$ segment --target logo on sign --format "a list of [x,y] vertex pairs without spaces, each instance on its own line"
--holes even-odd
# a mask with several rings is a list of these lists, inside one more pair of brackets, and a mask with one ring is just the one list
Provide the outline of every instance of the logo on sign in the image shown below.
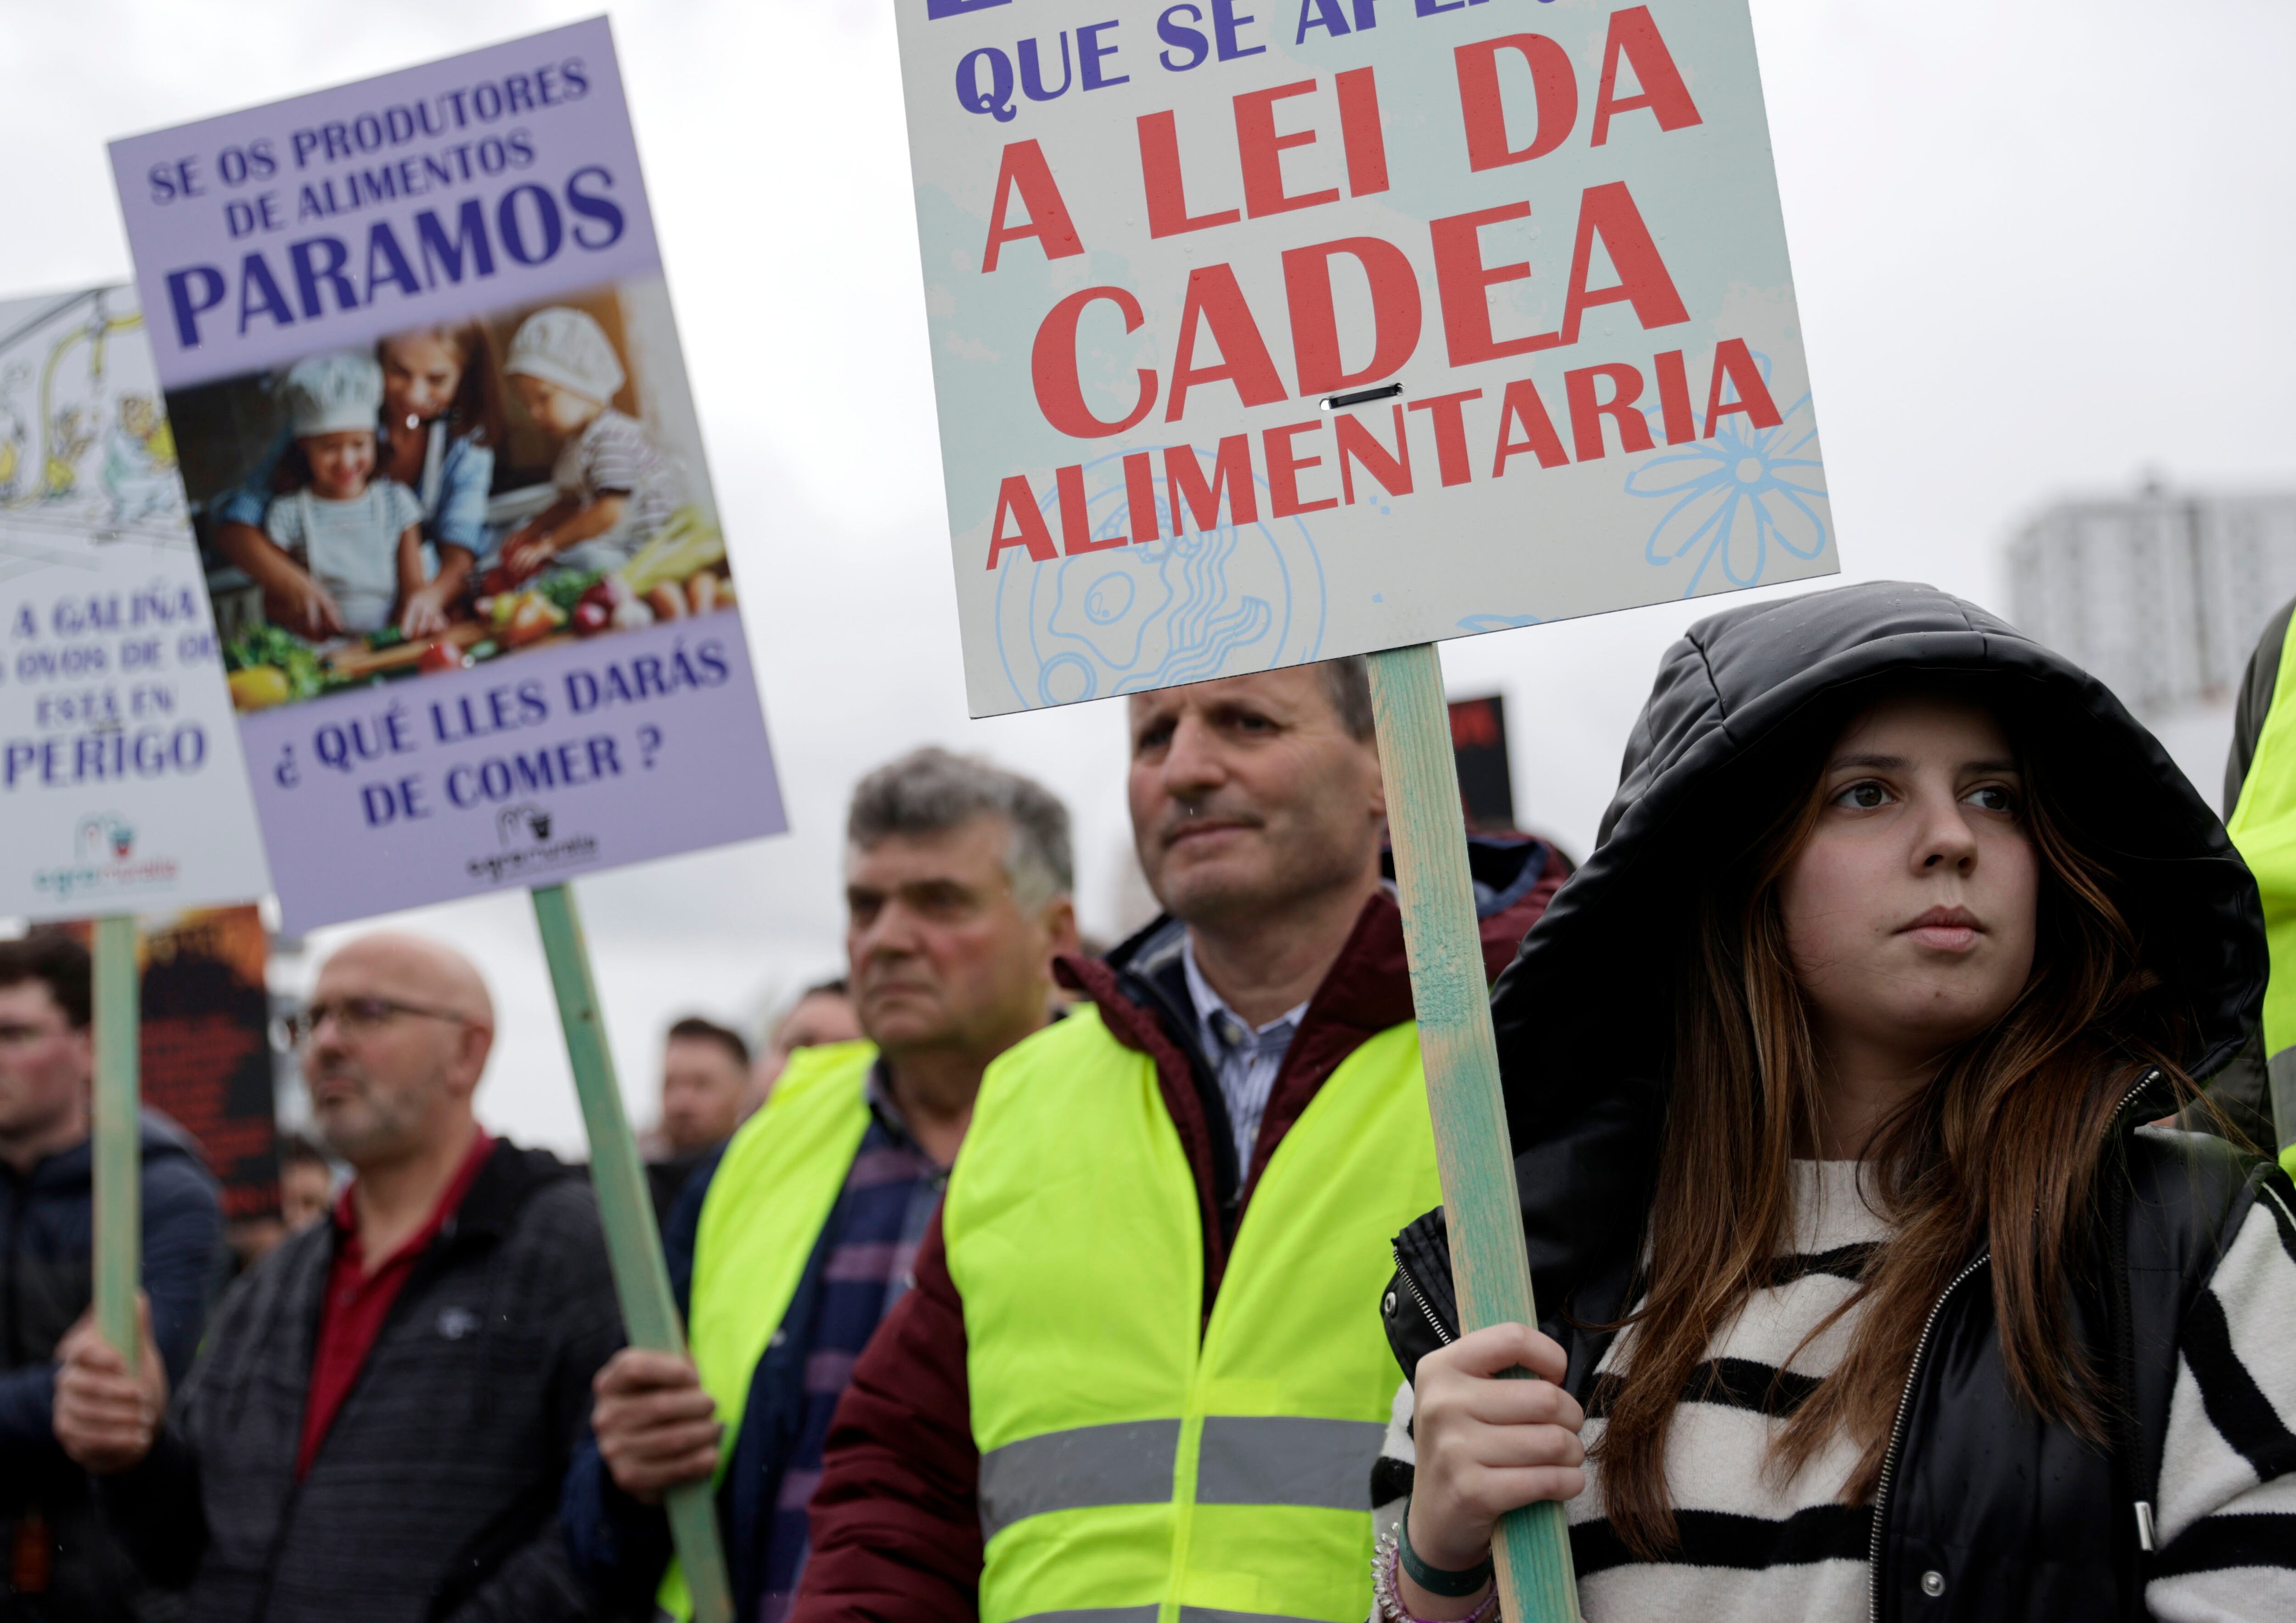
[[73,861],[68,865],[35,871],[35,888],[64,898],[87,893],[164,888],[176,882],[179,866],[172,857],[135,856],[136,830],[125,816],[114,810],[84,815],[75,825]]
[[495,815],[499,852],[469,858],[465,867],[472,877],[496,883],[539,872],[589,865],[598,858],[597,840],[591,834],[562,834],[554,813],[536,802],[521,802],[503,808]]
[[496,822],[502,844],[506,848],[523,842],[538,843],[547,840],[553,824],[552,815],[539,807],[528,802],[504,809],[497,815]]
[[77,828],[76,854],[83,859],[110,857],[123,861],[131,855],[135,839],[134,827],[117,813],[104,813],[83,818]]

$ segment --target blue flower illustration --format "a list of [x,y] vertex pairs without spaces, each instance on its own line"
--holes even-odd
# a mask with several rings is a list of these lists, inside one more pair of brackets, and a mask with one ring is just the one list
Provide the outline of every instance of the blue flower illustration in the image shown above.
[[[1818,557],[1830,539],[1827,516],[1816,504],[1825,498],[1808,395],[1804,395],[1774,428],[1755,429],[1744,413],[1726,418],[1714,437],[1643,464],[1630,474],[1623,488],[1636,496],[1673,502],[1649,535],[1646,560],[1658,568],[1695,558],[1683,596],[1693,596],[1717,560],[1733,586],[1757,586],[1767,572],[1773,544],[1800,560]],[[1766,382],[1770,368],[1767,357],[1759,357]]]

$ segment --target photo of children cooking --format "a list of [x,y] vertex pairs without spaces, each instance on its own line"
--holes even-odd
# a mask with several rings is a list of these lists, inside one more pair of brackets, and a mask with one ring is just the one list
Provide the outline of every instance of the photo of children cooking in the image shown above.
[[736,602],[662,283],[650,277],[445,325],[406,330],[365,348],[308,355],[281,371],[176,391],[169,402],[238,710],[247,712],[376,684],[466,668],[516,652],[731,608]]

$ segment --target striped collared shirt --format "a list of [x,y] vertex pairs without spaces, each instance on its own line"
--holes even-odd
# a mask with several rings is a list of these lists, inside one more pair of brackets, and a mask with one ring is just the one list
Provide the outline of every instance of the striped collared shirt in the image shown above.
[[1253,1028],[1236,1013],[1202,976],[1193,955],[1192,939],[1184,938],[1182,956],[1186,982],[1197,1017],[1199,1039],[1205,1056],[1212,1065],[1225,1103],[1234,1143],[1239,1181],[1248,1175],[1259,1126],[1280,1065],[1308,1006],[1305,1001],[1264,1026]]

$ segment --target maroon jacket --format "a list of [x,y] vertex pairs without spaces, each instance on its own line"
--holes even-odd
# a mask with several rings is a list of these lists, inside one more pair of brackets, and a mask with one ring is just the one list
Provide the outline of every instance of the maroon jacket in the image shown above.
[[[977,1496],[979,1457],[971,1431],[964,1306],[948,1272],[939,1215],[935,1215],[914,1266],[915,1284],[883,1322],[861,1357],[827,1436],[823,1478],[811,1504],[812,1551],[791,1623],[942,1623],[975,1617],[983,1553]],[[1385,891],[1367,903],[1340,956],[1312,999],[1274,1081],[1249,1168],[1237,1169],[1211,1071],[1196,1051],[1193,1009],[1178,971],[1179,926],[1162,919],[1099,962],[1070,957],[1056,965],[1060,980],[1093,1000],[1113,1037],[1154,1060],[1164,1101],[1196,1176],[1205,1253],[1203,1316],[1208,1321],[1232,1240],[1261,1169],[1329,1075],[1369,1037],[1414,1016],[1399,912]],[[1487,976],[1496,976],[1565,875],[1567,864],[1541,841],[1472,841]]]

